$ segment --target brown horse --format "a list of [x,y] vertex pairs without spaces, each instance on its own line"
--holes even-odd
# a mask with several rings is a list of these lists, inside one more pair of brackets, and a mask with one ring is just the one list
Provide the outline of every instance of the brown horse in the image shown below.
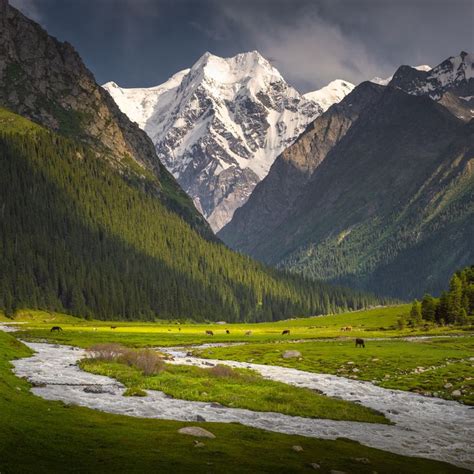
[[359,347],[365,348],[365,344],[364,339],[358,338],[356,338],[355,342],[355,346],[356,348]]
[[214,335],[213,331],[209,330],[206,330],[206,335],[214,336],[212,335]]
[[56,332],[54,331],[58,332],[63,331],[61,327],[57,326],[53,326],[50,331],[51,332]]
[[226,330],[226,334],[230,334],[230,332],[227,328]]
[[290,334],[290,330],[288,329],[282,331],[282,335],[288,335]]

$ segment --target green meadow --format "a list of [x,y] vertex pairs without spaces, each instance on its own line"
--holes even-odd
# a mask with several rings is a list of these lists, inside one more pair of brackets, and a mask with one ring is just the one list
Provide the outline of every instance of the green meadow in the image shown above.
[[[52,472],[99,473],[125,472],[130,473],[156,472],[205,473],[219,472],[240,473],[270,472],[281,473],[314,472],[313,463],[320,465],[318,472],[329,473],[333,470],[354,473],[453,473],[466,471],[447,464],[418,458],[399,456],[383,451],[369,448],[345,439],[330,441],[278,434],[245,427],[237,424],[191,423],[206,428],[216,435],[216,439],[206,440],[203,446],[197,447],[192,436],[178,434],[177,430],[190,423],[135,418],[110,414],[42,399],[31,394],[29,384],[13,375],[10,360],[30,356],[32,352],[13,336],[0,331],[0,472],[7,474],[22,473],[48,473]],[[291,448],[297,444],[304,449],[298,453]]]

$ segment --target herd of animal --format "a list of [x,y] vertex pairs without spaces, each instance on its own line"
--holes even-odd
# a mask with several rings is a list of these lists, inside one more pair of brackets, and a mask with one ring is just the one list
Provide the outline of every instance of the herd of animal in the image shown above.
[[[356,338],[355,341],[355,347],[358,348],[358,347],[365,348],[365,343],[364,339]],[[60,332],[64,330],[59,326],[53,326],[49,332]],[[352,331],[352,326],[342,327],[340,331]],[[214,332],[211,330],[205,330],[205,334],[209,336],[214,336]],[[281,335],[290,335],[290,329],[286,329],[282,331]],[[248,330],[243,333],[247,336],[251,336],[253,331]],[[110,326],[111,329],[116,329],[118,326]],[[230,331],[227,329],[225,329],[226,334],[230,334]],[[92,329],[97,330],[97,327]],[[178,329],[181,331],[181,328]]]

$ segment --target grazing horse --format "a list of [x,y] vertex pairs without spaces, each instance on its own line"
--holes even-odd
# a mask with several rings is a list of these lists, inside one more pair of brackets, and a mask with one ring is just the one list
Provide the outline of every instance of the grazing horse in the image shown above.
[[206,335],[214,336],[212,335],[214,335],[213,331],[209,330],[206,330]]
[[110,328],[114,330],[115,328],[116,330],[117,326],[110,326]]
[[226,334],[230,334],[230,332],[227,328],[226,330]]
[[365,348],[365,344],[364,339],[358,338],[356,338],[355,343],[355,347],[358,348],[356,347],[361,347]]
[[288,335],[290,334],[290,330],[288,329],[282,331],[282,335]]
[[246,331],[245,334],[246,336],[250,336],[252,333],[252,331],[250,330]]
[[54,332],[54,331],[58,332],[63,331],[61,327],[57,326],[53,326],[50,331],[50,332]]

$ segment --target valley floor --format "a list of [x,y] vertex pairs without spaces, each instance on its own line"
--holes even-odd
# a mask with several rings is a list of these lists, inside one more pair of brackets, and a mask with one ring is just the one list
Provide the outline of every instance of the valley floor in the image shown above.
[[[221,460],[234,456],[246,458],[240,472],[282,472],[303,472],[312,469],[311,463],[319,464],[323,473],[332,469],[355,472],[456,472],[454,465],[467,468],[474,466],[474,453],[469,443],[473,436],[474,414],[469,407],[460,403],[382,387],[354,379],[359,376],[371,380],[374,369],[366,358],[383,360],[383,371],[393,371],[394,354],[408,352],[408,357],[398,357],[399,368],[411,368],[414,350],[419,363],[439,364],[443,361],[463,361],[467,366],[464,380],[472,376],[472,360],[465,356],[472,350],[472,339],[466,331],[458,337],[410,340],[380,341],[380,333],[389,333],[393,314],[399,307],[344,315],[251,326],[255,342],[236,334],[241,328],[232,324],[230,331],[235,339],[247,342],[243,345],[213,344],[192,350],[209,359],[189,355],[189,349],[169,348],[172,338],[177,343],[201,343],[200,327],[185,324],[171,337],[172,325],[122,325],[113,329],[105,323],[76,321],[60,315],[50,316],[65,329],[61,335],[49,333],[52,319],[42,313],[43,320],[25,321],[20,335],[35,352],[33,356],[14,361],[15,373],[33,383],[33,393],[45,399],[60,401],[75,412],[74,404],[112,413],[132,415],[119,423],[132,426],[145,421],[136,418],[154,418],[158,432],[174,420],[192,422],[217,434],[216,440],[205,440],[202,448],[194,448],[199,455],[178,459],[184,473],[192,464],[194,472],[222,472]],[[215,403],[173,398],[154,390],[147,390],[147,397],[123,397],[125,387],[114,379],[80,370],[76,362],[85,356],[82,349],[65,345],[88,346],[101,340],[125,342],[129,334],[131,345],[159,346],[174,357],[171,364],[207,367],[219,364],[256,371],[266,379],[320,392],[330,397],[355,403],[382,413],[394,424],[390,425],[298,417],[264,411],[255,411],[223,406]],[[290,445],[278,464],[271,456],[260,455],[249,461],[245,436],[220,439],[227,422],[229,430],[250,430],[253,450],[261,448],[263,453],[282,442]],[[337,324],[350,321],[358,332],[357,321],[367,333],[379,336],[367,341],[367,349],[357,350],[336,331]],[[46,402],[22,392],[29,386],[10,375],[10,383],[0,401],[26,397],[57,411],[57,402]],[[28,350],[9,335],[0,333],[0,339],[9,350],[9,358],[28,355]],[[29,472],[12,469],[16,462],[10,451],[0,452],[0,472],[5,462],[5,472]],[[279,328],[291,326],[292,336],[311,335],[306,342],[285,341]],[[15,420],[2,413],[0,420],[9,433],[10,444],[15,437]],[[301,351],[302,357],[283,360],[282,353],[290,349]],[[219,443],[219,460],[203,462]],[[356,446],[357,455],[347,457],[344,453],[346,446]],[[334,443],[331,452],[320,451],[321,443]],[[342,359],[346,371],[337,376],[329,374],[340,369]],[[31,423],[20,413],[16,424]],[[315,340],[314,327],[320,325],[322,334]],[[186,436],[176,434],[177,444],[185,443]],[[219,339],[223,326],[212,326]],[[298,452],[292,450],[291,445],[301,445],[305,450]],[[451,466],[436,463],[428,458],[449,462]],[[303,435],[297,441],[288,435]],[[46,340],[54,340],[62,344],[48,344]],[[340,439],[359,441],[363,446]],[[370,348],[377,346],[377,358]],[[466,392],[466,381],[462,381],[462,391]],[[60,418],[55,424],[58,430],[62,423]],[[238,427],[234,421],[252,428]],[[450,328],[445,328],[448,334],[456,333]],[[325,342],[323,336],[334,338]],[[44,459],[47,465],[55,461]],[[2,370],[7,370],[4,360]],[[385,450],[378,451],[366,446]]]

